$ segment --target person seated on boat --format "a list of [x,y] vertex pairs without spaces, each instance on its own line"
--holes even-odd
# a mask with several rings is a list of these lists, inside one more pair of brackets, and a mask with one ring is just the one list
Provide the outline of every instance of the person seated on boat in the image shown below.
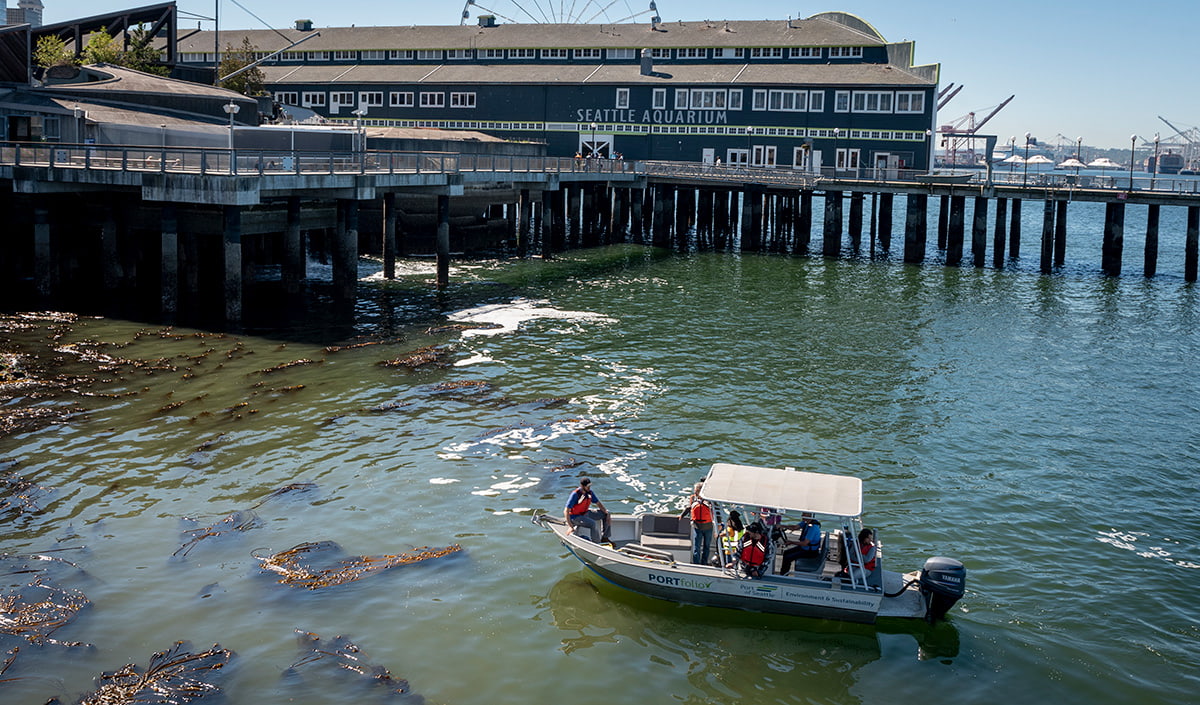
[[[737,553],[737,557],[735,562],[748,577],[755,578],[761,577],[765,569],[767,554],[767,540],[766,531],[760,522],[754,522],[746,527]],[[726,568],[733,568],[735,563],[729,563]]]
[[[585,477],[580,480],[580,485],[570,495],[564,510],[568,534],[574,533],[577,527],[587,528],[590,533],[589,539],[598,544],[607,537],[609,513],[590,487],[591,482],[590,478]],[[594,503],[598,509],[590,508]]]
[[[870,529],[865,527],[859,532],[857,541],[864,571],[868,575],[875,570],[877,562],[877,551],[874,541],[874,532]],[[841,577],[846,577],[850,574],[848,564],[841,572]]]
[[724,529],[721,533],[720,538],[722,550],[724,555],[732,556],[736,555],[741,540],[744,534],[745,528],[742,522],[740,513],[736,510],[731,510]]
[[703,486],[703,481],[695,484],[687,509],[691,516],[692,534],[692,564],[707,564],[708,557],[711,553],[712,542],[714,531],[713,514],[709,503],[700,497],[700,492]]
[[820,523],[811,513],[805,511],[802,515],[802,520],[799,524],[780,527],[786,530],[799,532],[800,536],[799,540],[785,539],[785,543],[788,547],[783,553],[783,559],[780,575],[787,575],[797,560],[811,559],[819,556],[821,552],[822,533]]

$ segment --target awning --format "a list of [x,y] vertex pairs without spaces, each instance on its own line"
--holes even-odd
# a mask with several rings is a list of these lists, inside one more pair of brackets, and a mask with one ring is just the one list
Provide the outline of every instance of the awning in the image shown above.
[[714,463],[703,484],[700,496],[709,501],[755,507],[765,507],[784,511],[803,512],[844,517],[858,517],[862,511],[862,481],[856,477],[720,463]]

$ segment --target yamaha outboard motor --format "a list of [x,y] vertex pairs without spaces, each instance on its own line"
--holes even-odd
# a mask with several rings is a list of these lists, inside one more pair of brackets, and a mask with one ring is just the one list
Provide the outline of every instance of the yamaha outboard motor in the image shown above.
[[925,618],[931,623],[943,618],[948,610],[963,596],[965,589],[966,569],[960,561],[943,557],[931,557],[925,563],[920,574],[920,591],[925,600],[926,608]]

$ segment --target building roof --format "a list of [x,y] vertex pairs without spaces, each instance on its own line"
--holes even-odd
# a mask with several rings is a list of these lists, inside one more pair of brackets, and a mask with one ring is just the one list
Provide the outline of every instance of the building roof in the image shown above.
[[[320,35],[303,43],[303,51],[423,49],[611,48],[783,47],[800,46],[882,46],[888,42],[868,24],[844,13],[823,13],[804,20],[716,21],[668,22],[653,28],[648,24],[501,24],[495,27],[461,26],[425,26],[316,28]],[[287,29],[280,32],[272,30],[225,30],[221,32],[220,46],[240,46],[244,36],[260,51],[274,51],[288,46],[281,33],[293,43],[314,33]],[[214,32],[198,31],[179,38],[178,49],[182,52],[211,52],[214,47]]]
[[94,93],[133,92],[152,95],[202,97],[225,101],[230,100],[242,102],[248,100],[246,96],[234,91],[194,82],[172,79],[110,64],[99,64],[84,68],[93,75],[90,80],[57,84],[50,84],[48,88],[57,88],[75,93]]
[[593,84],[604,85],[659,84],[663,85],[728,84],[732,86],[775,85],[781,84],[825,86],[884,85],[923,87],[934,85],[937,81],[919,76],[889,64],[843,64],[803,63],[762,65],[717,63],[695,64],[663,64],[656,66],[653,75],[642,75],[637,64],[613,64],[579,63],[564,65],[502,62],[497,64],[449,63],[438,65],[403,65],[389,64],[261,66],[266,84],[279,88],[291,84],[312,86],[322,84],[344,86],[350,84],[457,84],[470,85],[489,84]]

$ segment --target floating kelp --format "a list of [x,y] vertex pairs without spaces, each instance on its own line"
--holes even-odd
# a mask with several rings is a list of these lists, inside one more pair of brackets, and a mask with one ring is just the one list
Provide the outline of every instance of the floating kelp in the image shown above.
[[455,382],[448,382],[435,385],[432,389],[436,393],[468,390],[466,391],[484,392],[489,391],[493,388],[490,383],[483,381],[459,381]]
[[36,484],[23,477],[12,474],[2,474],[0,478],[0,515],[12,511],[20,513],[27,512],[32,513],[40,510],[38,500],[50,492],[50,489]]
[[347,671],[363,677],[371,686],[384,688],[390,693],[399,695],[411,693],[408,680],[393,677],[388,669],[382,666],[368,663],[368,657],[358,646],[345,637],[339,635],[323,642],[318,634],[296,629],[297,640],[301,653],[300,658],[287,669],[286,675],[294,675],[298,670],[318,663],[326,664],[341,671]]
[[399,410],[410,406],[410,402],[386,402],[370,408],[366,411],[373,413],[381,413]]
[[363,348],[378,345],[395,343],[397,341],[391,340],[377,340],[341,345],[328,346],[324,348],[324,353],[334,353],[346,350]]
[[404,357],[384,361],[380,363],[383,367],[397,368],[402,367],[413,369],[429,366],[438,367],[450,367],[450,358],[453,353],[452,349],[447,346],[427,346],[416,350]]
[[302,494],[312,492],[318,489],[318,484],[310,482],[298,482],[285,485],[274,490],[266,497],[253,507],[258,508],[267,502],[278,498],[289,497],[296,494]]
[[288,362],[269,368],[258,370],[256,374],[270,374],[295,367],[316,364],[320,364],[322,361],[314,361],[310,359],[300,359]]
[[189,539],[172,554],[175,558],[183,558],[202,540],[223,535],[232,532],[244,532],[259,527],[262,523],[258,516],[251,510],[242,511],[238,510],[227,515],[219,521],[209,526],[190,530],[184,532]]
[[51,638],[53,633],[73,620],[79,612],[91,604],[87,597],[79,590],[60,586],[50,573],[51,569],[81,573],[80,569],[69,561],[44,554],[26,555],[0,554],[0,619],[0,635],[22,638],[33,644],[51,644],[63,646],[88,646],[79,642],[64,642]]
[[426,547],[416,548],[413,552],[393,555],[344,557],[341,547],[331,541],[303,543],[282,552],[266,556],[255,556],[263,570],[273,572],[282,576],[277,583],[314,590],[356,581],[362,578],[391,568],[445,556],[462,550],[458,544],[436,549]]
[[198,653],[190,653],[185,642],[177,642],[171,649],[154,653],[144,671],[132,663],[116,671],[102,674],[97,680],[99,687],[94,691],[80,698],[78,705],[125,705],[153,703],[186,703],[222,694],[222,689],[213,682],[217,673],[227,665],[233,657],[233,652],[216,644],[209,650]]

